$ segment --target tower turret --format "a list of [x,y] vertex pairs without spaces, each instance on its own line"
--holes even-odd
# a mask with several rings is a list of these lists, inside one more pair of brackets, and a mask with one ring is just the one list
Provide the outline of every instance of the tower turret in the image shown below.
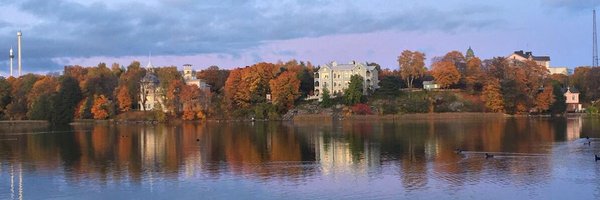
[[21,46],[22,48],[21,42],[22,32],[19,30],[17,33],[18,52],[18,76],[21,76],[22,74],[22,55]]
[[13,74],[13,58],[14,60],[13,48],[11,47],[9,51],[10,68],[10,75],[12,78]]

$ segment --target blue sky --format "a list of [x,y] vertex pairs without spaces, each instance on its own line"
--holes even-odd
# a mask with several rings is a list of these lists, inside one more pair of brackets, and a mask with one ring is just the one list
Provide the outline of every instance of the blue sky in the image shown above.
[[99,62],[128,64],[133,60],[139,60],[145,64],[151,51],[153,64],[160,66],[192,63],[197,70],[212,65],[228,68],[250,65],[260,61],[273,62],[292,59],[307,60],[319,65],[330,61],[347,62],[351,60],[376,62],[387,68],[397,68],[396,57],[405,49],[424,51],[428,60],[452,50],[465,51],[470,45],[478,56],[485,59],[497,56],[505,56],[516,50],[531,50],[536,55],[551,55],[551,65],[573,67],[591,64],[592,10],[600,4],[600,0],[489,0],[483,1],[449,0],[442,1],[424,0],[346,0],[260,1],[208,0],[204,1],[182,0],[110,1],[80,0],[58,1],[34,0],[14,1],[0,0],[0,52],[5,52],[6,56],[0,56],[0,75],[6,75],[8,68],[8,49],[12,46],[16,48],[16,30],[23,30],[23,59],[24,72],[42,73],[61,70],[64,65],[94,66]]

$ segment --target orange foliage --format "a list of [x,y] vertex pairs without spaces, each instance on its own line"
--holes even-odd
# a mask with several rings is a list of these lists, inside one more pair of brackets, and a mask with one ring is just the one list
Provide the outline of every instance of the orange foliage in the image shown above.
[[181,95],[188,95],[186,94],[182,94],[184,93],[183,88],[185,85],[182,80],[176,79],[172,81],[171,81],[167,89],[166,94],[167,105],[167,110],[171,111],[175,113],[179,113],[181,108]]
[[286,71],[279,75],[277,78],[273,79],[269,82],[272,96],[272,100],[275,105],[279,105],[289,109],[294,106],[294,102],[300,95],[299,86],[300,88],[300,81],[297,77],[295,72],[290,71]]
[[181,100],[183,104],[183,115],[182,117],[184,120],[205,119],[205,116],[203,111],[203,107],[200,100],[204,93],[195,85],[183,85],[181,93]]
[[262,62],[249,67],[236,69],[232,70],[225,84],[225,99],[228,109],[247,108],[252,104],[266,102],[266,95],[269,91],[269,82],[280,72],[280,68],[273,64]]
[[106,119],[108,116],[108,99],[103,95],[99,95],[101,96],[97,96],[92,107],[91,111],[93,115],[94,119]]
[[542,112],[548,110],[554,101],[555,101],[553,93],[553,89],[552,85],[546,85],[544,88],[543,92],[539,93],[536,97],[535,105],[535,109],[539,112]]
[[465,75],[464,79],[468,89],[471,90],[473,89],[473,86],[481,80],[483,75],[481,71],[481,66],[482,64],[480,59],[476,57],[475,57],[468,60],[466,66]]
[[117,99],[119,108],[120,111],[125,112],[131,110],[132,103],[131,96],[127,87],[123,85],[124,86],[119,87],[117,95]]
[[458,83],[460,79],[460,74],[453,62],[447,61],[440,61],[442,62],[437,62],[433,64],[433,68],[431,72],[433,77],[435,78],[437,84],[439,84],[441,88],[448,88],[450,85]]
[[408,50],[404,50],[398,58],[398,62],[400,67],[400,73],[401,77],[405,80],[409,88],[412,88],[412,84],[414,80],[423,76],[426,72],[424,60],[426,55],[417,51],[413,52]]
[[503,99],[500,88],[500,84],[498,80],[493,78],[489,80],[483,88],[482,97],[485,102],[485,104],[486,108],[493,112],[503,112],[504,110],[504,104]]
[[27,95],[28,105],[28,107],[32,106],[32,104],[40,98],[48,98],[49,95],[57,91],[59,83],[58,82],[55,77],[48,76],[44,76],[44,77],[40,79],[35,82],[32,88]]

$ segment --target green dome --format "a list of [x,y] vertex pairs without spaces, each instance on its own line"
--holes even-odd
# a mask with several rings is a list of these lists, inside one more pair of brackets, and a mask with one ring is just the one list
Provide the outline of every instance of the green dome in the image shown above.
[[471,58],[475,57],[474,52],[470,46],[469,46],[468,50],[466,52],[466,58]]

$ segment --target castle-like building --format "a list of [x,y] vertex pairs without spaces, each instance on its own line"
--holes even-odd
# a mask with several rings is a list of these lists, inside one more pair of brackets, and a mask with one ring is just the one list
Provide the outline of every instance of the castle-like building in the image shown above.
[[[146,75],[141,79],[140,86],[140,101],[137,103],[140,105],[140,109],[146,111],[156,110],[160,107],[164,113],[168,111],[165,105],[165,98],[166,94],[162,90],[160,86],[160,81],[156,74],[155,67],[149,61],[146,67]],[[210,86],[204,80],[196,78],[195,73],[192,69],[192,64],[184,64],[183,77],[186,85],[196,85],[202,90],[206,91],[210,90]]]
[[322,93],[326,87],[332,96],[342,95],[349,85],[350,79],[352,75],[359,75],[364,79],[363,88],[363,93],[366,94],[370,90],[372,91],[379,88],[378,71],[374,66],[368,66],[367,64],[353,61],[347,64],[339,64],[335,61],[320,67],[318,71],[314,73],[314,94],[311,98],[320,100]]

